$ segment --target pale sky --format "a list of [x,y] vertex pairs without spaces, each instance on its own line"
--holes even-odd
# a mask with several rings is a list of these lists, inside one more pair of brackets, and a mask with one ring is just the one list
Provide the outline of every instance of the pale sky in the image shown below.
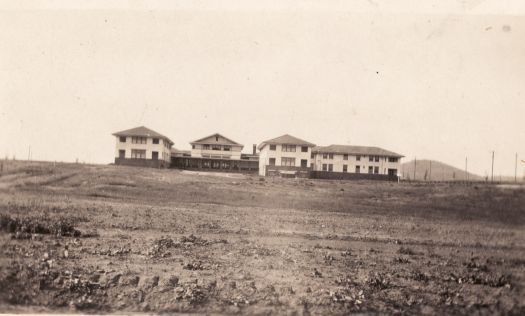
[[[115,139],[110,133],[143,125],[170,137],[178,149],[188,149],[190,141],[218,132],[245,145],[244,152],[250,152],[253,144],[288,133],[319,145],[340,144],[377,146],[405,155],[406,159],[435,159],[463,169],[466,155],[469,160],[469,171],[482,175],[490,173],[491,151],[496,150],[495,174],[513,175],[515,152],[525,161],[525,1],[442,0],[438,1],[369,1],[89,1],[0,1],[0,157],[16,155],[17,159],[27,159],[29,145],[34,160],[81,161],[92,163],[113,162]],[[524,176],[525,163],[520,163],[517,175]]]

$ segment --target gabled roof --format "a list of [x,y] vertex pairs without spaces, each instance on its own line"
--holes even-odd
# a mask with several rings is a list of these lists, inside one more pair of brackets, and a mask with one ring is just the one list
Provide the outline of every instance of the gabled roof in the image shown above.
[[[234,145],[243,147],[243,145],[236,142],[218,133],[213,134],[205,137],[194,141],[189,144],[211,144],[230,145]],[[215,140],[211,141],[207,141],[208,139],[212,139],[216,137],[217,136],[226,140],[226,142],[216,142]]]
[[312,152],[317,153],[325,153],[344,154],[348,154],[370,156],[378,156],[395,157],[400,158],[405,156],[377,147],[361,146],[339,145],[331,145],[329,146],[318,146],[313,148]]
[[167,137],[144,126],[139,126],[141,127],[138,127],[122,131],[114,133],[111,135],[118,136],[133,136],[148,137],[161,138],[166,140],[173,145],[174,143]]
[[297,145],[304,146],[313,147],[316,145],[314,144],[295,137],[288,134],[286,134],[276,138],[265,141],[261,143],[258,147],[260,151],[265,145],[270,144],[284,144]]

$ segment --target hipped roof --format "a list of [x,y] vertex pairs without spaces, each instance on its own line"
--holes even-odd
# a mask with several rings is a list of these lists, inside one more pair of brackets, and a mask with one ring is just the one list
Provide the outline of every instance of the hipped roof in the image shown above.
[[111,135],[118,136],[133,136],[146,137],[161,138],[167,140],[170,144],[174,144],[175,143],[168,138],[168,137],[163,135],[144,126],[139,126],[141,127],[138,127],[122,131],[114,133]]
[[313,147],[316,145],[314,144],[306,141],[290,135],[286,134],[263,142],[257,147],[260,151],[265,145],[270,144],[284,144],[297,145],[304,146]]
[[405,156],[377,147],[362,146],[340,145],[331,145],[329,146],[318,146],[312,149],[313,153],[323,153],[346,154],[358,155],[369,156],[381,156],[401,158]]

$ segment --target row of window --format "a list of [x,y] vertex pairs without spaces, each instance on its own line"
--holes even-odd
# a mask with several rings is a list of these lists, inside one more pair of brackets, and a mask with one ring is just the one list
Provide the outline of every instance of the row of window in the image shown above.
[[[334,154],[332,153],[323,153],[322,156],[323,159],[334,159]],[[374,162],[379,162],[380,158],[380,156],[369,156],[369,161],[371,162],[376,161]],[[388,161],[391,162],[398,162],[398,158],[394,157],[388,157]],[[343,160],[348,160],[349,155],[347,154],[343,154]],[[361,156],[357,155],[359,156],[356,156],[356,161],[361,161]],[[313,159],[315,158],[315,154],[313,153],[312,152],[311,158]]]
[[[214,145],[204,144],[206,145],[202,145],[202,150],[210,150],[221,151],[231,151],[231,146],[223,145]],[[197,147],[194,145],[192,145],[192,149],[194,149]]]
[[231,157],[231,155],[210,155],[204,154],[203,153],[202,158],[209,158],[226,159],[230,159]]
[[[301,152],[308,152],[308,146],[301,146],[291,145],[283,144],[285,145],[281,145],[281,151],[284,152],[296,152],[298,146],[299,147],[301,148]],[[276,145],[272,145],[272,143],[269,147],[270,150],[272,151],[276,151]]]
[[[134,159],[146,159],[146,150],[142,150],[132,149],[131,152],[131,158]],[[158,156],[158,153],[157,154]]]
[[[135,149],[131,149],[131,159],[146,159],[146,150]],[[158,160],[159,158],[159,153],[156,151],[152,151],[152,160]],[[163,160],[168,160],[169,158],[169,154],[163,151],[162,156]],[[119,150],[119,158],[125,158],[125,150]]]
[[[295,161],[296,163],[296,159],[294,158],[286,157],[282,157],[281,160],[281,166],[287,166],[294,167],[296,166]],[[301,162],[300,166],[304,168],[308,167],[308,163],[307,159],[301,159],[300,162]],[[269,158],[269,165],[271,166],[275,166],[276,164],[276,158]]]
[[[134,144],[147,144],[147,137],[132,136],[131,139],[131,143]],[[126,143],[127,139],[127,137],[125,136],[120,136],[119,139],[121,143]],[[158,138],[152,138],[152,144],[158,144],[160,143],[160,139]],[[164,145],[165,147],[169,149],[170,147],[169,143],[166,141],[165,140]]]
[[[369,174],[379,174],[379,167],[377,167],[369,166],[368,171]],[[323,164],[322,167],[322,171],[333,171],[333,164]],[[356,166],[355,169],[355,173],[359,173],[362,171],[361,170],[360,166]],[[348,172],[348,165],[343,165],[343,172]]]

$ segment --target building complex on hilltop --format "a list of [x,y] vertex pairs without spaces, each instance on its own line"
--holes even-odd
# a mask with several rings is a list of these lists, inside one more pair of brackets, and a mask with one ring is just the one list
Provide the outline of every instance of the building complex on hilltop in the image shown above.
[[307,178],[338,179],[397,179],[402,155],[376,147],[339,145],[319,146],[287,134],[262,142],[259,146],[253,145],[253,150],[251,154],[245,154],[241,153],[244,146],[218,133],[191,142],[191,150],[184,151],[172,147],[173,143],[169,138],[143,126],[119,132],[113,134],[116,138],[115,164],[156,167],[173,167],[181,169],[257,173],[262,176],[273,176]]

